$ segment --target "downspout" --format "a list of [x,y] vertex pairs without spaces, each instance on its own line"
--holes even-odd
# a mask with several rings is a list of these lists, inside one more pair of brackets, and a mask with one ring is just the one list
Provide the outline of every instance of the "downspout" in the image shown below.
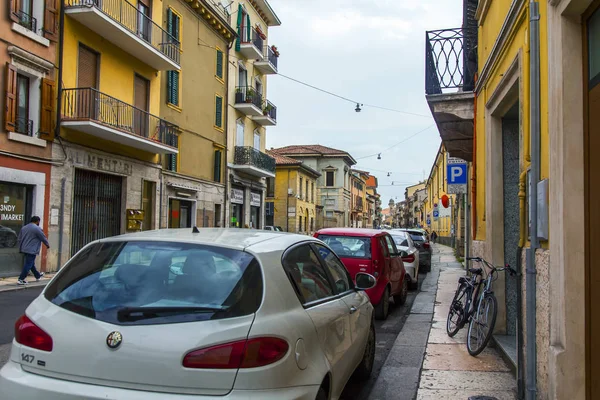
[[530,247],[527,252],[526,275],[526,349],[527,353],[526,362],[527,373],[526,377],[527,385],[526,399],[531,400],[536,399],[537,362],[536,329],[536,262],[535,257],[539,242],[537,232],[537,186],[540,174],[540,68],[539,5],[537,1],[530,1],[530,100],[531,180],[531,184],[529,192],[531,222]]
[[[474,92],[474,117],[473,140],[473,150],[472,173],[472,183],[471,187],[472,193],[472,205],[471,203],[472,211],[471,224],[473,233],[472,234],[472,239],[476,241],[477,231],[477,195],[476,191],[477,173],[477,94],[478,93]],[[474,78],[474,82],[477,83],[477,73]],[[466,256],[470,256],[468,253]]]
[[65,217],[64,216],[65,204],[66,182],[66,178],[61,178],[61,196],[60,213],[59,232],[58,247],[58,251],[57,270],[60,270],[62,263],[62,256],[63,242],[64,234],[63,236],[64,228],[64,221]]
[[[61,1],[59,16],[59,28],[60,32],[59,36],[58,53],[58,66],[57,85],[56,83],[57,91],[56,118],[55,133],[55,137],[60,137],[61,113],[62,95],[63,83],[62,85],[63,75],[63,66],[64,44],[64,30],[65,10],[65,6],[64,1]],[[61,234],[62,236],[62,229]]]
[[228,144],[229,136],[228,132],[229,130],[228,118],[229,106],[228,102],[229,98],[229,67],[230,69],[229,60],[229,54],[232,48],[233,42],[229,43],[225,61],[225,65],[227,65],[226,72],[226,78],[225,82],[227,82],[225,94],[225,116],[224,114],[225,122],[225,147],[224,160],[225,170],[223,171],[224,179],[224,186],[225,186],[223,198],[223,211],[222,209],[223,218],[222,227],[225,228],[227,224],[226,216],[227,212],[227,202],[229,191],[228,187],[229,181],[229,174],[227,170],[228,160],[228,152],[229,148]]
[[290,186],[289,184],[290,180],[290,169],[288,168],[287,188],[286,201],[286,232],[289,232],[289,200],[290,196],[289,192]]
[[522,306],[523,305],[522,286],[523,275],[522,272],[522,252],[527,240],[526,201],[526,189],[527,167],[521,173],[519,179],[519,207],[520,213],[519,224],[520,222],[519,230],[520,234],[517,255],[517,264],[515,268],[517,272],[517,289],[517,319],[518,323],[517,330],[517,399],[525,399],[525,373],[524,366],[525,360],[523,346],[523,331],[524,322]]

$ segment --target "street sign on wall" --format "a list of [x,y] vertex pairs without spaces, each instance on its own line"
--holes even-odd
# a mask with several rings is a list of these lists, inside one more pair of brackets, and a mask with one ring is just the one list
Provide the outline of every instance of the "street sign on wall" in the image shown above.
[[454,184],[467,185],[467,164],[447,164],[447,181],[448,185],[456,185]]

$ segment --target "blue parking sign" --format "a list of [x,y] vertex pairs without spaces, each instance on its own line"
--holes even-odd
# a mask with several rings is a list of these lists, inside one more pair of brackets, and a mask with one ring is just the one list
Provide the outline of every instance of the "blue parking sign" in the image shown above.
[[447,183],[450,185],[459,185],[457,184],[466,185],[467,183],[467,164],[447,164]]

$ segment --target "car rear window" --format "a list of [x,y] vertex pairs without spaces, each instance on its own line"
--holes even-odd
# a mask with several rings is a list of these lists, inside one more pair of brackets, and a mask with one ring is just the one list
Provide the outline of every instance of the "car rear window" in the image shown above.
[[320,235],[317,237],[324,242],[341,258],[362,258],[371,259],[371,237],[365,237],[340,236],[330,235]]
[[169,242],[124,241],[100,243],[87,247],[76,255],[45,291],[45,297],[58,306],[90,318],[121,325],[139,325],[173,323],[237,317],[256,312],[262,300],[263,286],[261,270],[258,261],[246,252],[211,246]]
[[408,247],[409,247],[409,244],[408,239],[406,233],[402,232],[393,232],[391,235],[393,239],[397,246]]
[[420,241],[424,241],[426,240],[423,233],[417,232],[412,232],[408,231],[408,234],[411,236],[412,240]]

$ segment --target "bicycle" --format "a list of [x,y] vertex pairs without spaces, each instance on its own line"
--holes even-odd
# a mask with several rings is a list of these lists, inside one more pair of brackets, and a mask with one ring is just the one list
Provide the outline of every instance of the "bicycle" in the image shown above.
[[484,278],[484,268],[469,268],[468,271],[472,274],[470,278],[464,277],[459,278],[459,285],[449,309],[446,327],[448,335],[452,337],[469,322],[467,341],[467,348],[470,355],[475,356],[481,353],[487,345],[492,335],[497,315],[497,300],[491,288],[492,283],[499,272],[508,270],[512,277],[517,272],[507,264],[503,267],[496,267],[481,257],[467,257],[467,259],[483,264],[489,270]]

